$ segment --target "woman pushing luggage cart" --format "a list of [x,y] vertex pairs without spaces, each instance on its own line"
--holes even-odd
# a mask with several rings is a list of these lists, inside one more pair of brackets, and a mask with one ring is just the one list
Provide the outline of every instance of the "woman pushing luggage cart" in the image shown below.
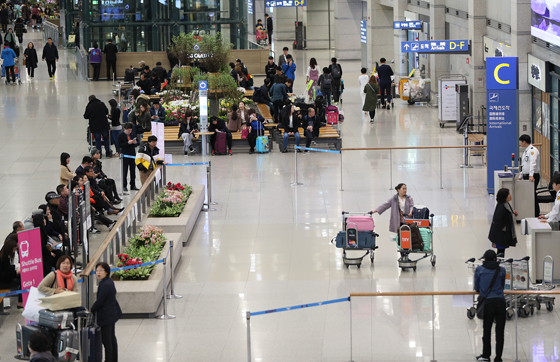
[[[374,232],[374,222],[372,216],[373,212],[364,213],[346,212],[342,211],[342,220],[343,230],[338,233],[336,237],[331,240],[331,243],[335,242],[337,248],[343,248],[343,253],[342,257],[344,264],[347,268],[351,265],[355,265],[360,269],[363,258],[369,255],[372,265],[374,260],[374,252],[377,248],[376,243],[376,239],[379,235]],[[366,251],[365,254],[359,257],[347,257],[347,251]]]
[[[420,209],[413,208],[412,218],[404,218],[404,224],[400,226],[397,238],[397,248],[401,255],[398,261],[399,267],[403,270],[411,267],[416,272],[417,262],[423,259],[430,257],[430,261],[433,267],[436,263],[436,257],[433,251],[433,244],[432,240],[433,228],[433,214],[429,214],[429,210],[425,207]],[[418,259],[414,260],[409,259],[409,254],[425,254]]]

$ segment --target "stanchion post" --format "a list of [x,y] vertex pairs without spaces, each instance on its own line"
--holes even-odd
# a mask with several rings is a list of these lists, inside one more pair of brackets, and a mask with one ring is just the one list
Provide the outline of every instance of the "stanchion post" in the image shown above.
[[435,310],[434,295],[432,295],[432,352],[433,356],[431,362],[437,362],[435,358]]
[[515,297],[515,312],[514,310],[515,318],[515,357],[514,362],[520,362],[518,356],[518,306],[517,297]]
[[352,331],[353,327],[352,326],[352,301],[351,297],[348,298],[349,302],[350,320],[350,362],[353,362],[353,348],[352,343],[353,345]]
[[162,171],[162,176],[163,186],[164,188],[167,183],[166,172],[166,166],[164,163]]
[[167,258],[166,256],[163,260],[163,310],[163,314],[155,317],[158,319],[175,319],[175,315],[169,315],[167,312],[167,297],[166,299],[167,289],[166,271],[167,265],[166,267],[167,262]]
[[173,240],[170,240],[170,262],[171,266],[170,273],[171,278],[170,279],[170,294],[166,297],[169,299],[179,299],[183,297],[180,295],[176,295],[174,292],[174,274],[173,253]]
[[250,318],[251,316],[250,311],[247,311],[246,314],[247,334],[247,361],[250,362],[252,361],[251,352],[251,343],[250,324]]
[[126,181],[124,178],[124,166],[125,168],[124,162],[124,158],[122,152],[119,156],[120,164],[121,168],[120,166],[121,187],[121,195],[127,195],[124,190],[125,190],[126,186]]
[[439,151],[439,161],[440,179],[440,189],[443,189],[442,174],[442,148],[440,148]]
[[209,186],[208,188],[209,192],[209,200],[208,198],[209,205],[215,205],[219,204],[217,202],[213,202],[212,197],[212,172],[211,163],[209,160],[207,170],[207,182]]
[[294,186],[303,185],[303,183],[299,183],[298,180],[298,175],[297,158],[297,146],[294,147],[295,161],[295,178],[294,182],[289,185]]
[[344,191],[343,188],[343,166],[342,151],[339,151],[340,155],[340,184],[341,186],[340,191]]
[[389,164],[390,172],[390,190],[392,190],[393,181],[392,166],[392,149],[390,149],[390,166]]

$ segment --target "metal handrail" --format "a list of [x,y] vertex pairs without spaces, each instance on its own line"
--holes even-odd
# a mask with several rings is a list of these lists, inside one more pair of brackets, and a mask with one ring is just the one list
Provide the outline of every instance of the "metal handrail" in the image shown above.
[[355,151],[360,150],[358,151],[367,150],[396,150],[419,149],[451,149],[474,148],[486,148],[488,145],[472,145],[470,146],[422,146],[400,147],[380,147],[358,148],[342,148],[341,151]]
[[[119,230],[127,219],[128,215],[133,211],[135,206],[141,199],[147,191],[151,189],[151,186],[158,171],[163,166],[157,166],[155,170],[151,173],[140,189],[123,211],[121,216],[117,221],[113,228],[106,237],[94,255],[90,259],[89,263],[84,268],[81,274],[82,277],[89,277],[95,266],[99,261],[116,236]],[[125,239],[125,234],[121,236]]]

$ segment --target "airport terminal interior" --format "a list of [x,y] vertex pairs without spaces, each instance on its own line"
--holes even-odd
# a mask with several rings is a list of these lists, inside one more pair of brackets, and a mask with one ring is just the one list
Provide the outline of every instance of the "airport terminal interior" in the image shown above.
[[[201,211],[175,270],[174,292],[183,298],[167,300],[168,313],[176,319],[122,318],[116,324],[119,361],[244,361],[248,360],[247,313],[347,298],[350,293],[389,292],[473,291],[473,270],[465,261],[480,258],[492,245],[488,237],[496,200],[487,187],[487,168],[484,157],[470,157],[471,168],[463,168],[464,150],[445,146],[463,146],[463,135],[456,131],[456,121],[440,126],[437,99],[413,104],[396,97],[393,109],[377,109],[373,124],[362,110],[358,78],[363,64],[359,46],[350,60],[336,47],[344,38],[340,27],[333,37],[332,48],[313,49],[310,39],[306,49],[293,49],[293,36],[281,31],[269,48],[276,60],[287,45],[297,65],[294,88],[296,95],[305,94],[305,77],[310,58],[314,57],[321,68],[329,65],[332,56],[339,56],[345,86],[338,106],[345,118],[337,127],[345,148],[386,148],[379,150],[350,150],[341,152],[280,153],[277,143],[269,154],[248,154],[248,147],[233,148],[233,156],[184,155],[181,147],[169,148],[174,163],[211,162],[213,210]],[[467,306],[473,297],[427,296],[354,297],[349,301],[252,316],[250,323],[250,361],[433,361],[473,361],[482,351],[482,320],[467,318]],[[21,69],[21,86],[0,85],[0,166],[0,235],[10,234],[13,221],[26,219],[45,199],[45,194],[57,188],[60,172],[60,153],[69,152],[72,171],[88,153],[87,123],[82,114],[92,94],[107,104],[114,97],[112,81],[84,81],[76,70],[75,48],[61,48],[55,80],[49,80],[45,63],[40,61],[32,83]],[[396,234],[389,231],[390,211],[373,215],[378,248],[373,261],[366,256],[360,268],[343,264],[343,250],[330,243],[342,229],[342,211],[368,213],[395,196],[394,186],[403,182],[416,205],[425,205],[433,215],[433,264],[429,258],[419,261],[415,270],[399,268]],[[556,361],[560,359],[559,309],[548,310],[544,305],[532,315],[506,321],[503,361]],[[0,360],[16,361],[16,324],[25,322],[12,297],[8,316],[0,315]],[[394,54],[392,36],[384,42],[375,32],[375,24],[368,23],[370,40],[392,53],[384,54],[373,46],[366,52],[369,75],[375,62],[385,56],[394,64],[396,78],[409,74],[408,68],[397,65],[404,56]],[[520,116],[529,127],[525,132],[533,137],[534,89],[527,84],[526,55],[520,56]],[[167,167],[167,181],[204,186],[208,174],[203,166]],[[445,33],[471,40],[472,52],[482,60],[482,32],[447,25]],[[506,250],[506,258],[520,259],[531,254],[532,239],[516,226],[518,244]],[[471,111],[476,113],[482,103],[477,78],[486,75],[464,64],[458,71],[475,84]],[[393,1],[406,10],[390,20],[421,20],[426,8],[397,0]],[[470,0],[464,3],[434,0],[417,2],[471,11],[486,1]],[[559,167],[551,160],[558,159],[558,133],[548,136],[548,160],[544,157],[549,174]],[[120,158],[107,159],[103,150],[103,172],[120,181]],[[29,27],[23,43],[34,42],[40,60],[44,42],[42,31]],[[426,63],[425,78],[446,73],[455,74],[455,70],[441,69],[442,64],[419,55]],[[99,225],[100,234],[90,234],[91,255],[109,232]],[[378,6],[392,14],[388,0],[368,0],[367,11]],[[263,70],[249,69],[255,76],[255,87],[263,83]],[[458,62],[457,55],[443,55],[445,68]],[[508,44],[518,44],[520,35],[512,31]],[[417,8],[421,16],[415,19],[403,17]],[[559,108],[551,105],[551,119],[558,119]],[[541,204],[541,214],[551,211],[551,204]],[[137,192],[123,196],[125,207]],[[437,79],[431,79],[433,92],[438,92]],[[513,13],[518,0],[506,6]],[[432,149],[415,149],[424,146],[444,147]],[[502,165],[511,165],[511,159],[504,159]],[[536,267],[542,269],[542,260],[536,260]],[[357,251],[348,251],[351,256],[362,255]],[[276,9],[273,16],[285,16]]]

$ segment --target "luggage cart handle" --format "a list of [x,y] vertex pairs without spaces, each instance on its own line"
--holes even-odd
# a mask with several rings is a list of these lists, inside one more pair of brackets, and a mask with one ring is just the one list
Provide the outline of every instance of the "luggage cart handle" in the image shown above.
[[373,213],[372,211],[366,212],[348,212],[342,211],[342,215],[363,215],[367,214],[369,215],[373,215]]

